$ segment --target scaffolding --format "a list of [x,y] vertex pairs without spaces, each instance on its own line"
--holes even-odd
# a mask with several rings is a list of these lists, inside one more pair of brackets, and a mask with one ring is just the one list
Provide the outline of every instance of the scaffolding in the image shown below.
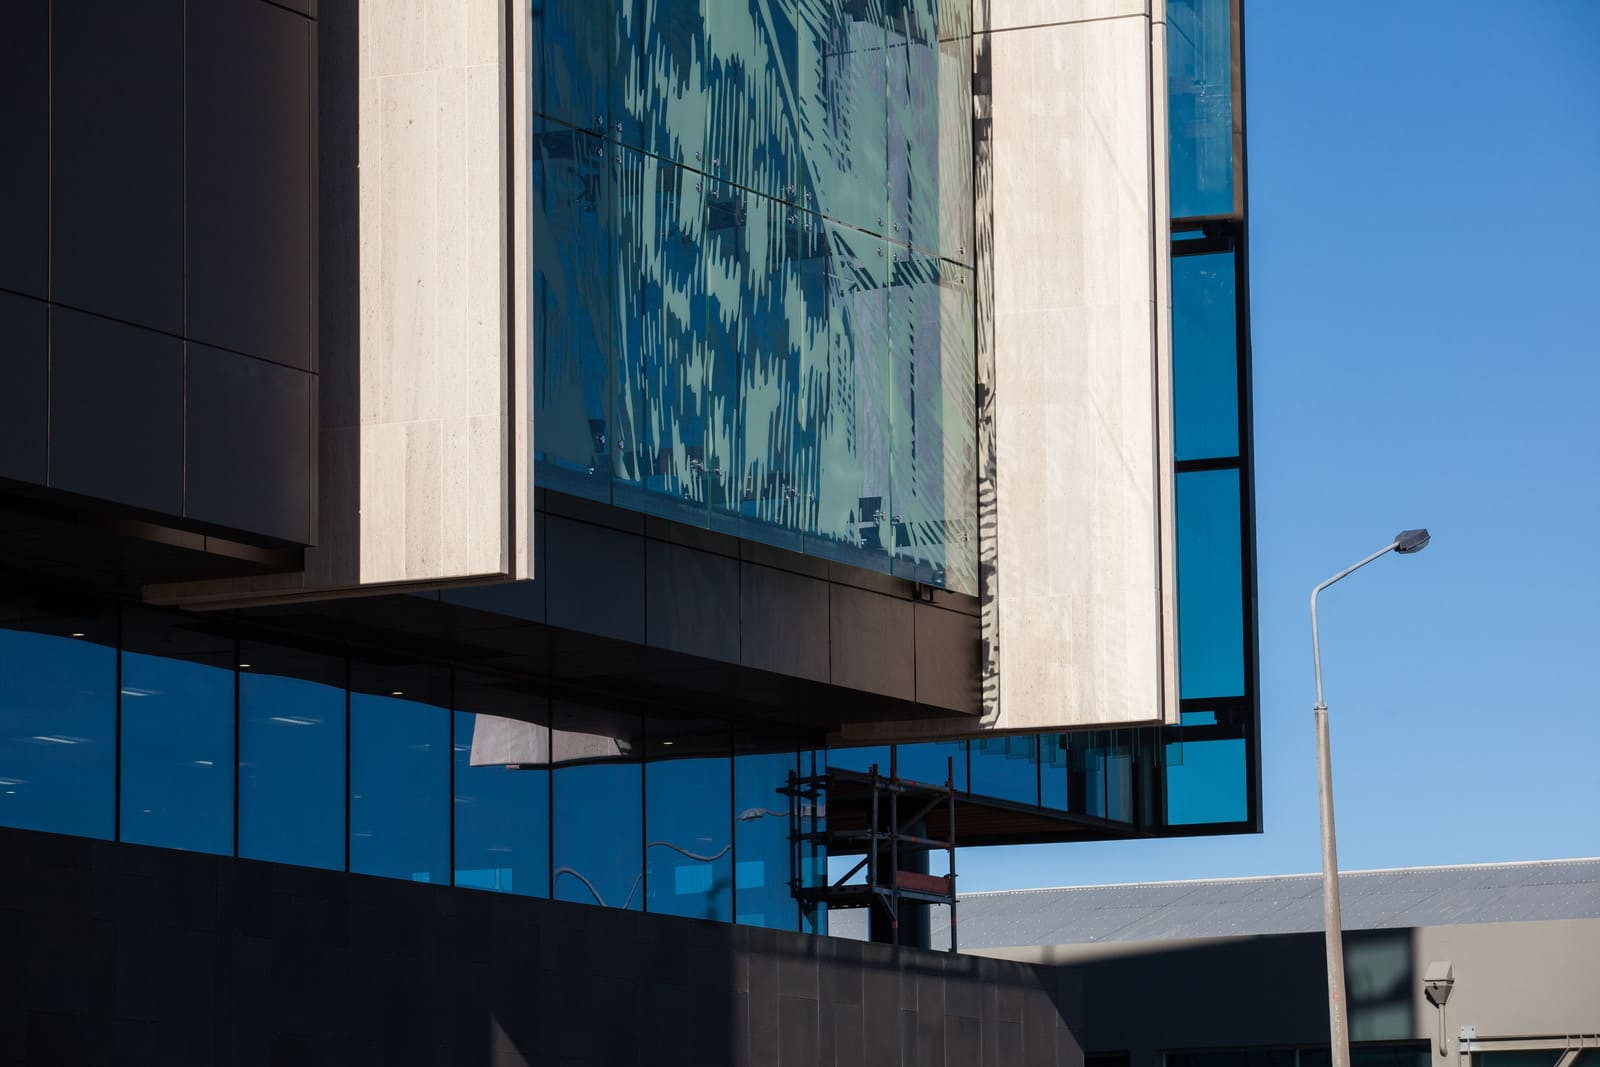
[[[790,798],[791,891],[802,907],[813,913],[818,905],[834,908],[865,908],[887,921],[892,943],[901,944],[901,918],[907,905],[943,905],[949,907],[950,952],[957,952],[955,791],[952,760],[947,759],[947,778],[941,786],[898,777],[893,749],[888,777],[880,774],[876,763],[866,773],[839,769],[807,776],[791,771],[783,793]],[[947,853],[948,875],[938,875],[902,868],[938,850]],[[862,858],[838,879],[828,879],[825,857],[857,855]],[[925,824],[943,807],[943,838],[930,837]],[[864,872],[863,881],[850,881]]]

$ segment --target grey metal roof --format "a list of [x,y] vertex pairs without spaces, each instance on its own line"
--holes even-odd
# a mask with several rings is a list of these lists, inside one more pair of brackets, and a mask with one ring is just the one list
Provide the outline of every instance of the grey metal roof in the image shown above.
[[[1322,930],[1320,875],[1306,875],[1019,890],[965,894],[959,900],[960,944],[964,949],[1307,932]],[[1347,872],[1340,875],[1343,924],[1349,930],[1550,919],[1600,918],[1600,858]],[[865,912],[849,911],[829,915],[830,933],[837,937],[865,937]],[[937,947],[948,943],[948,910],[934,908],[932,942]]]

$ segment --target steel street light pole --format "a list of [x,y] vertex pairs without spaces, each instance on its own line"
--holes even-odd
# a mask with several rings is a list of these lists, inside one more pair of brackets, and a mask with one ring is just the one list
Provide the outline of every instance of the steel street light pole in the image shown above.
[[1350,1062],[1342,942],[1342,928],[1335,835],[1328,719],[1323,694],[1317,620],[1317,599],[1321,591],[1391,551],[1403,554],[1417,553],[1429,543],[1429,535],[1426,529],[1403,531],[1388,545],[1317,585],[1311,592],[1310,604],[1316,691],[1314,715],[1316,725],[1323,898],[1331,1049],[1331,1067],[1350,1067]]

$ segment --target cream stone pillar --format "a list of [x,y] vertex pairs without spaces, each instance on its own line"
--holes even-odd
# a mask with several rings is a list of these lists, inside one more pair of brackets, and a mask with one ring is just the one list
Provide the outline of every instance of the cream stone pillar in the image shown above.
[[367,587],[391,589],[531,576],[532,417],[529,396],[527,302],[515,288],[527,276],[526,5],[498,0],[328,0],[319,18],[320,223],[321,265],[318,539],[301,574],[151,587],[146,596],[155,601],[217,606],[343,593]]
[[846,727],[846,739],[930,737],[987,732],[1175,721],[1178,715],[1165,43],[1163,0],[976,0],[974,13],[976,193],[979,303],[979,419],[983,704],[979,723],[923,722]]

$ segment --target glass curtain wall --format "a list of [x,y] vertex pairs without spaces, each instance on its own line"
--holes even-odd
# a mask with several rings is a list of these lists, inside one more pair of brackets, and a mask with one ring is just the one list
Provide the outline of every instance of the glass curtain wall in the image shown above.
[[1253,537],[1251,487],[1247,257],[1242,121],[1242,45],[1238,0],[1174,0],[1168,6],[1168,62],[1171,139],[1172,267],[1177,540],[1181,723],[1160,731],[1161,824],[1179,831],[1249,828],[1259,823]]
[[533,277],[537,476],[550,488],[969,593],[976,591],[975,345],[971,174],[971,0],[544,0],[533,7]]

